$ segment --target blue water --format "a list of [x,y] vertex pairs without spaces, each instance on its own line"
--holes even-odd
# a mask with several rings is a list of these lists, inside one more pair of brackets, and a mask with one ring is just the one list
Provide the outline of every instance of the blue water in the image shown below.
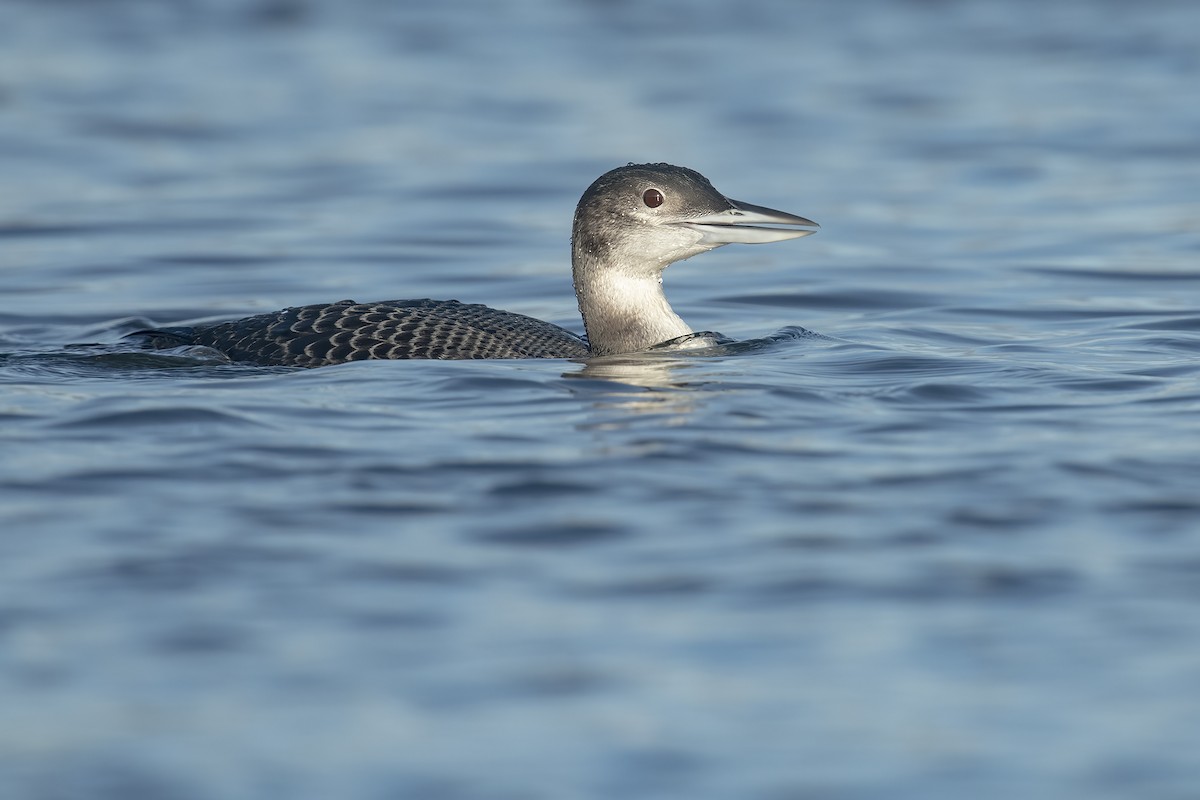
[[[0,6],[0,797],[29,798],[1064,798],[1195,798],[1200,777],[1200,6],[1190,2],[936,3],[457,3],[12,0]],[[580,329],[568,272],[568,228],[575,199],[600,172],[630,161],[667,161],[699,169],[731,197],[808,216],[823,224],[818,236],[761,247],[732,246],[670,268],[666,292],[691,326],[750,341],[796,325],[818,334],[713,355],[665,353],[588,361],[373,362],[297,372],[95,347],[145,325],[223,319],[304,303],[427,296],[485,303]]]

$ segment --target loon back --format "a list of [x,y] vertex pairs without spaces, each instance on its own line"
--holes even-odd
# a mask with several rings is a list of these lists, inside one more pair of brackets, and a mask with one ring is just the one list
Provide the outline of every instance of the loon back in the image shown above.
[[561,327],[526,316],[475,304],[424,299],[388,301],[359,304],[351,301],[295,307],[218,324],[144,330],[131,334],[153,348],[162,349],[187,345],[207,346],[223,353],[232,360],[263,365],[317,367],[358,360],[387,359],[579,358],[589,356],[588,345],[581,337]]

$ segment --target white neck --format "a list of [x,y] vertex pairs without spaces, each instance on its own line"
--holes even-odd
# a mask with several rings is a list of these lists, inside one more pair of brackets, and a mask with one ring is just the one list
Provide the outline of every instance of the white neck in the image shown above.
[[617,271],[592,272],[582,278],[577,271],[575,288],[590,346],[594,354],[601,355],[640,351],[667,340],[692,333],[692,329],[672,310],[663,293],[661,275],[634,275]]

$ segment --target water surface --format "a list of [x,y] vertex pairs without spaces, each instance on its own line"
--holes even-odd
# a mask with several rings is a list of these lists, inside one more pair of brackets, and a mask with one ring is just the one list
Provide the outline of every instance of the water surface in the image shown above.
[[[429,5],[352,2],[30,3],[0,8],[0,794],[33,798],[671,798],[1190,797],[1200,782],[1200,493],[1200,103],[1200,15],[1192,3],[820,4],[749,2],[696,11],[691,4],[544,3]],[[365,362],[300,372],[94,347],[145,325],[226,318],[310,302],[430,296],[482,302],[580,329],[566,260],[572,205],[594,176],[623,162],[663,160],[699,169],[729,196],[805,215],[823,224],[819,236],[763,247],[729,247],[670,268],[666,291],[691,325],[750,341],[796,325],[814,333],[716,353],[658,353],[587,361]]]

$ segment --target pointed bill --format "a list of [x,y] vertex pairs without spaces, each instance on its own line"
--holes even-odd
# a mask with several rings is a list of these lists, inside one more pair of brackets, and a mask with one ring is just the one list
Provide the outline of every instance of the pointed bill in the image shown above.
[[714,246],[732,243],[767,243],[802,237],[816,232],[819,225],[811,220],[784,212],[739,201],[731,201],[733,208],[700,216],[678,223],[702,234],[701,243]]

